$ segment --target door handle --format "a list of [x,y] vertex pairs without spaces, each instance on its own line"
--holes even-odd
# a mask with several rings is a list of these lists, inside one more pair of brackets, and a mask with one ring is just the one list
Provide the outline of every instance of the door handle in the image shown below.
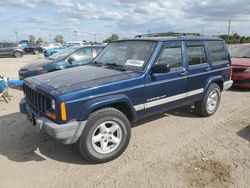
[[187,72],[185,68],[183,68],[181,72],[178,74],[181,76],[186,76],[187,74]]
[[209,71],[213,68],[210,67],[208,67],[203,70],[205,71]]

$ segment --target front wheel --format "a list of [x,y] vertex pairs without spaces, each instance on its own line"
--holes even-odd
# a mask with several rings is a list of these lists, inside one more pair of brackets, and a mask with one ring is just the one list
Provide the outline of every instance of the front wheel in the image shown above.
[[195,109],[198,114],[202,116],[207,117],[213,115],[217,110],[219,106],[221,98],[221,92],[220,88],[217,84],[213,83],[212,83],[207,90],[205,95],[203,99],[200,101],[195,103]]
[[24,55],[22,53],[17,51],[17,52],[14,53],[14,55],[16,58],[20,58]]
[[92,113],[87,121],[86,125],[78,142],[78,148],[81,154],[91,163],[102,163],[110,161],[120,156],[124,151],[127,147],[129,143],[131,134],[131,128],[130,123],[126,116],[121,112],[114,108],[105,108],[96,111]]

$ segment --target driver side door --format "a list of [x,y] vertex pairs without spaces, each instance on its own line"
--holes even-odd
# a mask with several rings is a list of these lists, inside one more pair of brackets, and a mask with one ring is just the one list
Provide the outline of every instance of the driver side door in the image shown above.
[[167,42],[164,43],[160,54],[156,63],[157,64],[165,64],[170,66],[170,71],[166,73],[149,73],[146,78],[145,89],[145,101],[144,105],[145,109],[145,115],[159,112],[162,111],[173,108],[174,107],[181,106],[186,103],[186,90],[187,74],[186,67],[184,61],[184,50],[182,42]]

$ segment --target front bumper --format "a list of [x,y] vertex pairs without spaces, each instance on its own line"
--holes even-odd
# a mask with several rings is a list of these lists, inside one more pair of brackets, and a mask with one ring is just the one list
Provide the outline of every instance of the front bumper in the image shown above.
[[250,88],[250,73],[236,73],[238,74],[234,74],[233,73],[232,78],[234,81],[233,86],[239,87]]
[[58,124],[52,121],[45,117],[39,116],[28,104],[27,102],[24,98],[19,102],[20,112],[26,114],[28,119],[32,121],[33,124],[38,132],[43,132],[51,136],[51,137],[64,144],[73,144],[77,142],[81,135],[86,123],[86,121],[75,121],[64,124]]

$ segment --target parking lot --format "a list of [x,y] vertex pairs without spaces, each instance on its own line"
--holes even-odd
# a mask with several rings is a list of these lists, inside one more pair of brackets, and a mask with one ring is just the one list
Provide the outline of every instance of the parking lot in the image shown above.
[[[7,104],[0,98],[0,187],[65,187],[249,187],[250,181],[250,90],[231,89],[222,93],[222,100],[218,111],[214,116],[207,118],[202,118],[196,115],[191,108],[184,108],[171,111],[146,119],[135,124],[132,129],[132,138],[127,150],[117,159],[108,163],[97,165],[92,165],[85,162],[74,146],[66,146],[59,143],[45,135],[39,135],[26,117],[19,113],[18,103],[22,95],[22,91],[9,90],[12,100]],[[28,55],[21,58],[0,58],[0,73],[7,77],[18,79],[17,72],[20,67],[32,61],[43,58],[42,56]]]

